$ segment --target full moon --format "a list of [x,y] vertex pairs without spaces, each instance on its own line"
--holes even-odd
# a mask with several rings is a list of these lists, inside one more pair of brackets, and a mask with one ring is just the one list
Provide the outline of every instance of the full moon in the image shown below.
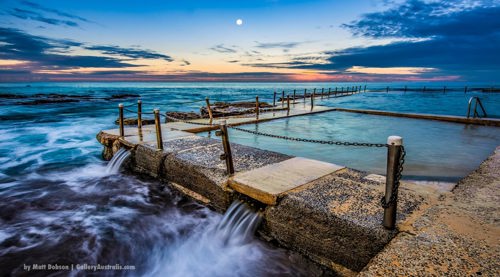
[[243,20],[241,19],[237,19],[236,22],[236,24],[240,26],[241,25],[243,24]]

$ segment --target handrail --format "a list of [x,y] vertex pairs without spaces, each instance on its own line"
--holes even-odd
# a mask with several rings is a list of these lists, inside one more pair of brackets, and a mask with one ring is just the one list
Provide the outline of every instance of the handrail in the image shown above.
[[470,118],[471,106],[473,101],[475,101],[474,109],[473,114],[473,118],[480,117],[481,117],[478,112],[477,109],[478,104],[482,111],[483,115],[482,117],[487,117],[487,114],[483,105],[479,97],[475,96],[474,96],[469,99],[468,103],[467,118]]

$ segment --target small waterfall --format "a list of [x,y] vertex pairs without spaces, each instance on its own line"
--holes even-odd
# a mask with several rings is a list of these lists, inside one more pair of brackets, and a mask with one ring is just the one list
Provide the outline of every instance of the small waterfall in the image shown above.
[[108,164],[106,169],[106,173],[110,174],[114,174],[118,173],[121,166],[125,160],[129,157],[130,154],[131,153],[123,148],[120,148],[118,152],[117,151]]
[[218,225],[215,232],[220,239],[224,241],[224,244],[239,244],[247,242],[252,238],[261,221],[261,215],[252,211],[242,202],[238,201],[234,201],[224,215],[221,221]]

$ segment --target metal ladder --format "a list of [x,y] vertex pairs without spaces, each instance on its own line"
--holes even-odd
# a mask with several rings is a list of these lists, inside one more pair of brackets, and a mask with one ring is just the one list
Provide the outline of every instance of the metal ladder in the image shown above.
[[[471,106],[473,102],[475,103],[473,113],[473,118],[487,117],[487,114],[483,105],[479,97],[475,96],[474,96],[469,99],[468,103],[467,118],[470,118],[471,108]],[[484,116],[480,116],[477,109],[478,105],[478,103],[483,115]]]

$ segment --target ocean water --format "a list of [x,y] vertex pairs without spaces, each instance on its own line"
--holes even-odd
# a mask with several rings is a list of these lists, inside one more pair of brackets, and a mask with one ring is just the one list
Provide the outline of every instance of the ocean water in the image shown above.
[[[107,163],[100,158],[102,147],[95,138],[99,130],[116,128],[117,103],[134,104],[140,98],[145,103],[143,108],[146,111],[159,107],[163,111],[198,111],[207,95],[212,101],[231,101],[251,100],[258,95],[262,101],[272,102],[273,92],[355,85],[354,84],[326,84],[326,83],[0,83],[0,272],[2,276],[12,272],[15,275],[26,274],[24,265],[47,264],[97,264],[135,265],[135,271],[101,271],[99,275],[138,276],[138,275],[154,276],[163,273],[170,276],[196,276],[202,273],[223,276],[307,275],[305,268],[296,262],[296,257],[281,249],[276,249],[252,237],[233,241],[233,243],[221,243],[228,239],[213,236],[223,217],[179,195],[153,180],[144,180],[119,172],[107,171]],[[416,92],[406,94],[400,92],[387,93],[376,92],[349,97],[319,101],[318,104],[347,107],[384,108],[384,97],[394,97],[402,103],[413,93],[418,100],[421,95]],[[463,114],[463,100],[468,100],[459,90],[464,84],[454,84],[456,91],[445,94],[432,92],[447,108],[441,111],[446,114]],[[483,97],[487,110],[498,110],[499,99],[496,93],[469,92],[468,94],[476,93]],[[388,86],[401,86],[405,84],[368,84],[368,89],[382,89]],[[64,271],[60,275],[81,274],[79,271]],[[415,87],[426,85],[440,87],[442,84],[414,84]],[[484,134],[471,131],[471,138]],[[476,87],[490,87],[490,84],[475,84]],[[311,133],[321,139],[322,133]],[[34,274],[45,275],[43,271]],[[362,122],[366,120],[362,118],[356,120]]]

